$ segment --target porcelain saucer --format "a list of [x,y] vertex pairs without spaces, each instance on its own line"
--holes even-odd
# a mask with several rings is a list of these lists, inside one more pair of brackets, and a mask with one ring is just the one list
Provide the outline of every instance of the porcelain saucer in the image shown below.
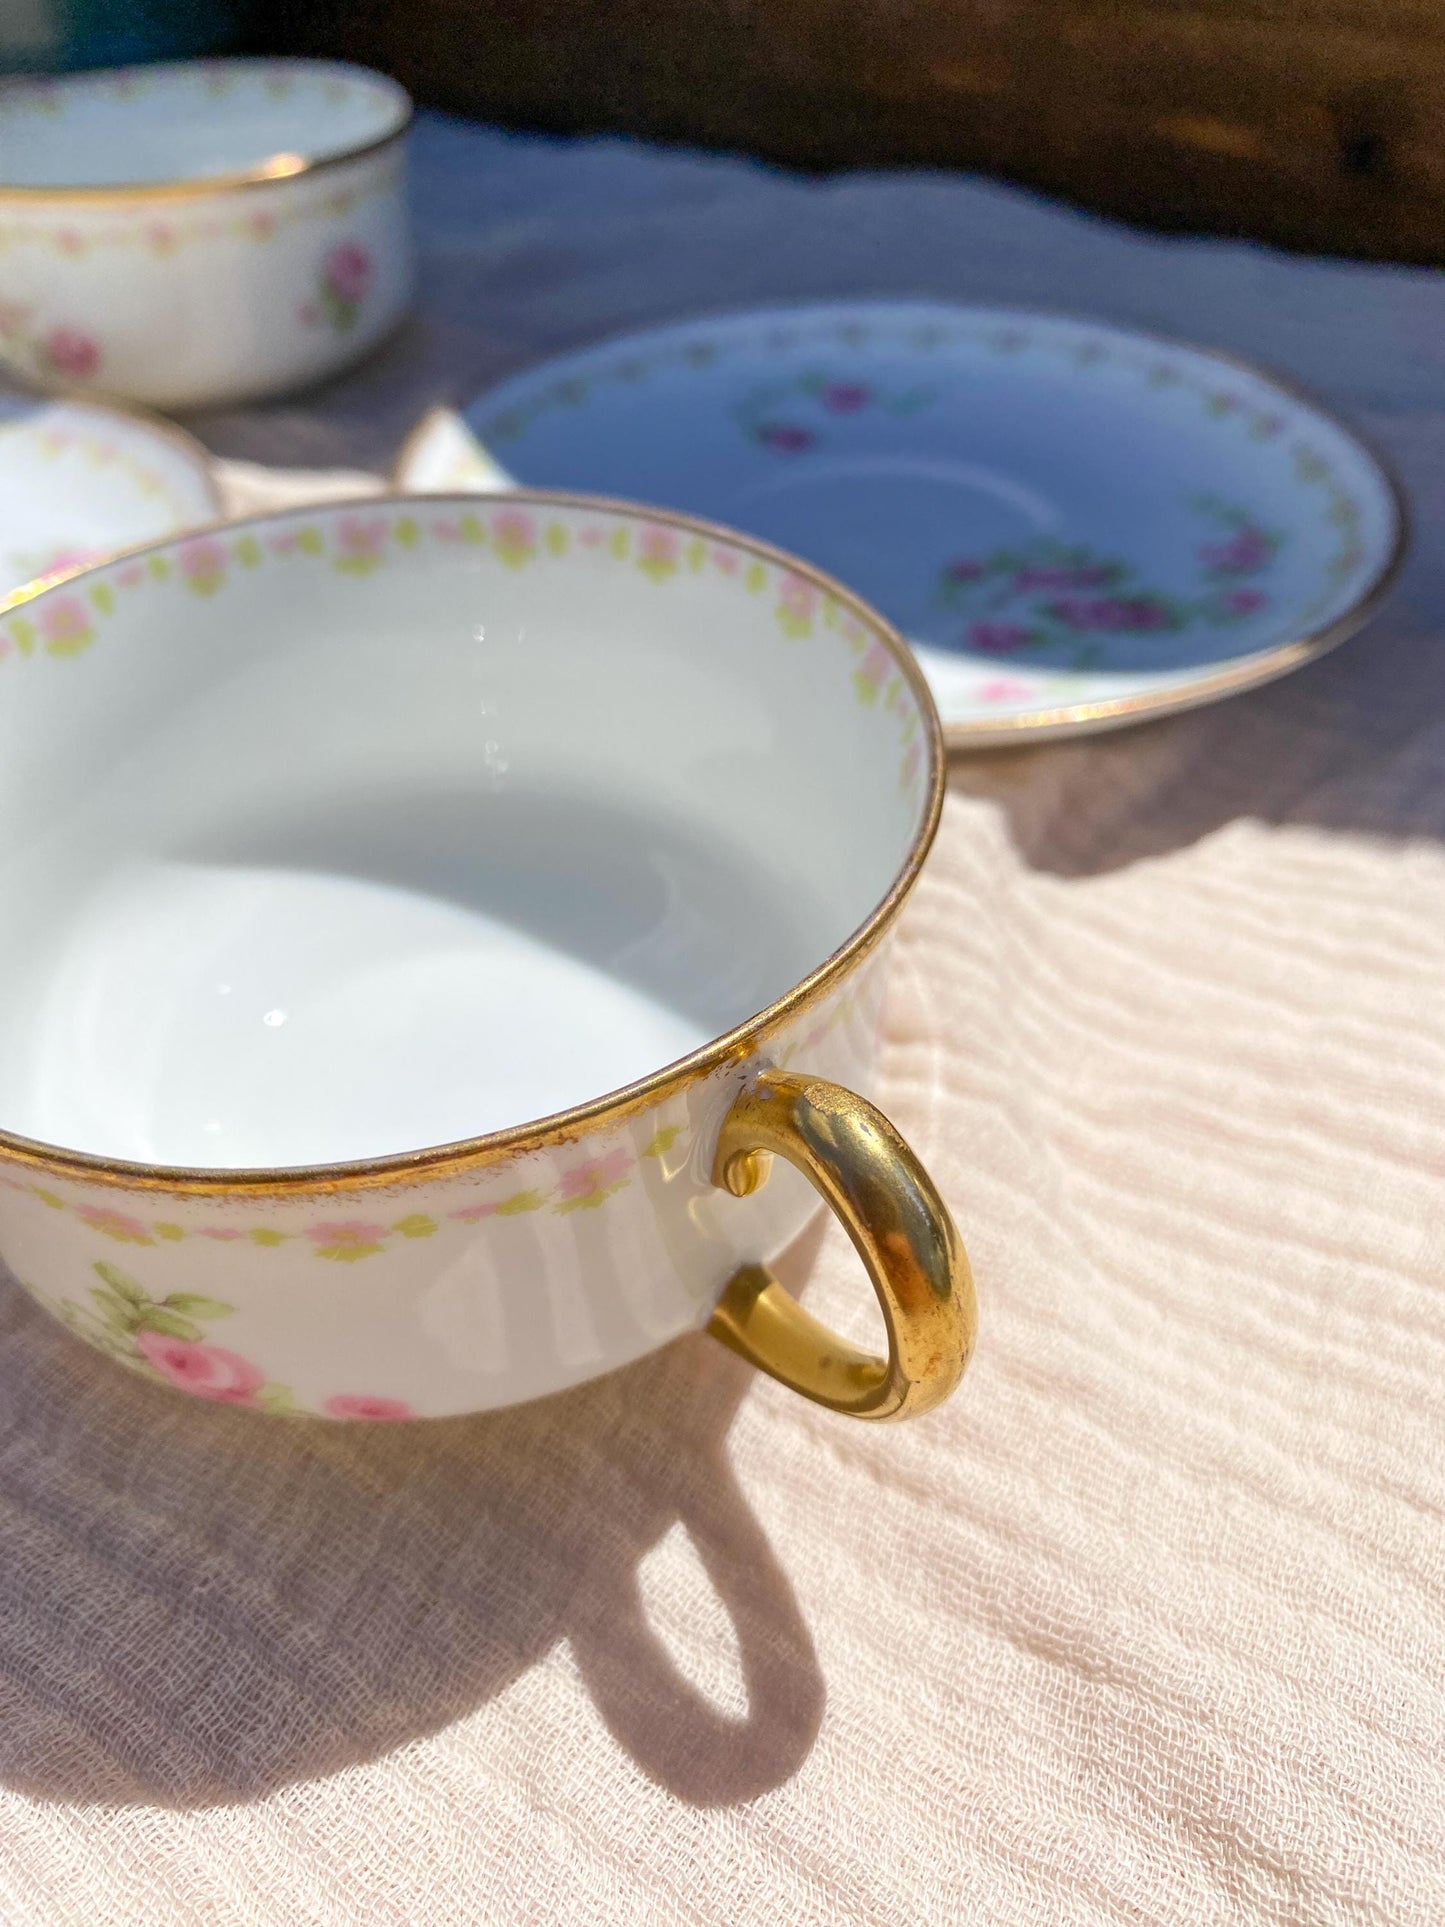
[[[641,333],[526,370],[465,409],[470,430],[522,485],[583,489],[685,510],[765,538],[839,576],[888,615],[918,650],[954,746],[1113,727],[1236,693],[1295,669],[1360,626],[1389,580],[1405,542],[1400,493],[1375,457],[1319,407],[1267,375],[1213,353],[1079,319],[916,303],[870,303],[724,315]],[[420,472],[447,453],[419,438],[405,464]]]
[[180,430],[99,404],[0,393],[0,600],[32,581],[70,572],[119,550],[216,520],[224,511],[203,449]]

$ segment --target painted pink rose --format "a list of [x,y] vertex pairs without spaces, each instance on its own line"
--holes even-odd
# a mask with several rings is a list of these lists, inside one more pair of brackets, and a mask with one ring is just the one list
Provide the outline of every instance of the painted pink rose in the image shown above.
[[383,1250],[391,1228],[386,1225],[357,1220],[347,1220],[310,1226],[303,1235],[314,1243],[316,1257],[340,1263],[353,1263]]
[[250,1406],[265,1377],[251,1362],[226,1349],[143,1330],[136,1334],[136,1345],[146,1360],[173,1385],[212,1402]]
[[650,526],[643,530],[639,538],[638,548],[639,556],[643,564],[665,569],[675,566],[681,545],[676,531],[667,528]]
[[342,244],[332,249],[326,258],[324,272],[326,286],[341,301],[352,304],[363,300],[371,284],[373,273],[372,257],[364,247],[354,242]]
[[536,524],[532,516],[523,511],[512,509],[498,514],[492,525],[493,539],[497,553],[503,561],[516,565],[534,554],[537,540]]
[[214,580],[224,573],[228,560],[227,551],[220,541],[206,536],[181,545],[177,559],[182,573],[189,581]]
[[1137,633],[1155,632],[1171,627],[1171,613],[1164,604],[1151,596],[1088,598],[1074,596],[1049,604],[1049,614],[1074,629]]
[[857,673],[864,681],[875,689],[881,686],[888,673],[893,661],[886,649],[879,642],[874,642],[869,648]]
[[611,1152],[585,1161],[564,1174],[558,1187],[558,1194],[564,1201],[590,1196],[596,1192],[621,1181],[627,1174],[629,1167],[629,1154],[626,1146],[619,1146]]
[[244,1231],[236,1227],[218,1226],[200,1227],[199,1235],[216,1242],[230,1242],[242,1240],[246,1235]]
[[81,1204],[77,1209],[77,1215],[92,1228],[120,1241],[148,1245],[153,1242],[149,1227],[137,1217],[109,1208]]
[[386,1239],[390,1227],[383,1224],[354,1220],[315,1224],[308,1228],[304,1235],[320,1246],[345,1247],[374,1247]]
[[712,559],[716,567],[725,575],[734,575],[740,567],[740,558],[736,551],[722,546],[715,546],[712,551]]
[[322,1411],[332,1419],[380,1422],[410,1421],[416,1414],[402,1401],[378,1396],[345,1394],[334,1396],[323,1402]]
[[1022,624],[1005,622],[979,622],[970,626],[965,639],[967,646],[987,654],[1008,654],[1028,646],[1031,639],[1030,630]]
[[1253,525],[1245,525],[1228,542],[1206,545],[1200,549],[1200,559],[1212,573],[1234,575],[1256,573],[1270,562],[1272,550],[1268,539],[1260,529]]
[[146,230],[146,239],[152,251],[159,255],[167,255],[175,249],[178,239],[177,229],[170,223],[161,221],[150,223]]
[[54,373],[67,379],[81,381],[92,377],[101,366],[101,350],[95,340],[81,329],[57,325],[45,338],[42,351],[45,361]]
[[85,604],[77,597],[68,595],[52,599],[44,607],[38,619],[38,626],[42,636],[49,645],[63,649],[68,645],[80,645],[89,640],[93,632]]
[[864,408],[870,400],[870,390],[862,383],[834,383],[825,388],[822,394],[822,401],[825,408],[834,413],[852,413]]
[[818,591],[816,585],[800,577],[790,575],[784,578],[779,590],[779,603],[790,615],[809,620],[817,609]]
[[366,560],[378,558],[384,546],[386,527],[385,519],[380,517],[365,518],[358,516],[346,516],[337,527],[337,545],[344,555],[355,559]]
[[802,453],[813,445],[814,437],[811,431],[800,424],[784,423],[765,423],[757,430],[757,437],[764,445],[782,453]]
[[76,548],[64,548],[52,555],[38,573],[45,575],[69,573],[87,566],[100,558],[102,552]]
[[1019,678],[997,677],[980,686],[976,693],[978,700],[984,702],[1005,702],[1025,700],[1035,693],[1031,685]]

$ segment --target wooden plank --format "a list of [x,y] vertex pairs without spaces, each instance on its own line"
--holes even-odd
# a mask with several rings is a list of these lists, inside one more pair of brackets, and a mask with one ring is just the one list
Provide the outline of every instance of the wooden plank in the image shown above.
[[1436,0],[850,0],[503,0],[408,0],[274,0],[266,37],[296,49],[342,53],[390,69],[424,101],[518,125],[571,130],[611,129],[746,151],[805,169],[914,163],[978,169],[1031,183],[1081,203],[1161,226],[1247,234],[1298,248],[1422,261],[1445,260],[1445,7]]

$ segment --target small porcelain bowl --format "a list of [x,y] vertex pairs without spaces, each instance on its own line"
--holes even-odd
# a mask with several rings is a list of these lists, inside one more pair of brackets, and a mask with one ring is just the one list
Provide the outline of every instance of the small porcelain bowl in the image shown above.
[[396,323],[409,298],[412,271],[404,188],[404,149],[412,103],[396,83],[363,69],[328,62],[225,60],[10,82],[0,89],[0,355],[30,379],[175,408],[242,401],[280,392],[331,374],[365,353]]
[[[947,1209],[899,1136],[870,1103],[885,943],[936,831],[944,783],[940,727],[921,675],[895,632],[844,588],[760,544],[688,519],[576,497],[380,497],[235,524],[148,548],[0,607],[0,1253],[25,1287],[83,1337],[142,1374],[221,1402],[275,1412],[389,1419],[479,1410],[563,1388],[701,1326],[812,1398],[861,1417],[901,1417],[935,1404],[956,1382],[973,1339],[973,1288]],[[804,1225],[820,1193],[846,1224],[883,1305],[890,1355],[872,1358],[814,1324],[763,1267]]]

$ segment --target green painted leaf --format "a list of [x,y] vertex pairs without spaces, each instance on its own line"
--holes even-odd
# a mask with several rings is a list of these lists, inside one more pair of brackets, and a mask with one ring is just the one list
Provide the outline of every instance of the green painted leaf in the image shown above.
[[95,1272],[114,1293],[137,1309],[143,1309],[150,1301],[147,1293],[142,1286],[119,1267],[106,1261],[96,1261],[92,1267]]
[[437,1229],[435,1220],[427,1214],[413,1213],[396,1222],[393,1228],[407,1238],[412,1239],[432,1237]]
[[500,1216],[518,1215],[541,1209],[546,1201],[545,1197],[538,1189],[530,1188],[516,1193],[499,1203],[496,1208],[496,1214]]
[[274,1383],[266,1383],[254,1395],[256,1405],[265,1412],[273,1416],[294,1417],[307,1416],[297,1404],[290,1388]]
[[101,1288],[92,1288],[91,1294],[103,1323],[108,1330],[129,1335],[138,1329],[143,1313]]
[[198,1325],[174,1312],[157,1305],[150,1305],[143,1311],[135,1322],[135,1330],[149,1330],[184,1341],[197,1342],[203,1338],[203,1331]]
[[167,1309],[193,1319],[212,1320],[233,1315],[235,1307],[201,1294],[185,1293],[174,1293],[166,1296],[160,1303]]

